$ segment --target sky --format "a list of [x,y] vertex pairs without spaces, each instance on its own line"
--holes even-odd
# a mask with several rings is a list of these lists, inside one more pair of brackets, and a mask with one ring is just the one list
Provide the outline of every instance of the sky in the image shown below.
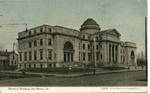
[[[147,14],[147,1],[145,0],[0,0],[0,49],[5,49],[12,50],[13,43],[15,42],[17,47],[17,42],[18,32],[25,30],[25,25],[23,25],[24,23],[28,24],[28,28],[30,28],[44,24],[52,25],[53,26],[58,25],[75,29],[79,30],[83,22],[88,18],[93,18],[100,26],[102,30],[116,28],[121,35],[121,40],[124,41],[128,41],[135,42],[137,46],[137,52],[139,53],[145,50],[145,25],[144,23],[145,19],[144,19]],[[16,25],[8,25],[10,24],[18,24]]]

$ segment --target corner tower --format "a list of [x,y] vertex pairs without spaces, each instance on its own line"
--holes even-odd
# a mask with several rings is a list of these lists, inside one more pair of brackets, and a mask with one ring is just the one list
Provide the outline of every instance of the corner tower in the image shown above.
[[91,18],[88,18],[81,26],[80,31],[91,34],[95,33],[100,31],[100,28],[96,21]]

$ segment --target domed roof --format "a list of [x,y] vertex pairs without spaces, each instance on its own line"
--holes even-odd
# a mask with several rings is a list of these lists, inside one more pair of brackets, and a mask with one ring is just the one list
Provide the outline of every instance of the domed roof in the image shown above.
[[91,29],[95,29],[100,30],[100,28],[96,21],[91,18],[88,18],[81,26],[80,30]]

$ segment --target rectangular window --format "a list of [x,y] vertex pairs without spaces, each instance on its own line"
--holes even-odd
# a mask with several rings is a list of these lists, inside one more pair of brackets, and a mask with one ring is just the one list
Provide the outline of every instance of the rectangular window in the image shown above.
[[83,54],[83,61],[85,61],[85,56],[86,56],[84,52]]
[[36,68],[36,64],[34,64],[34,68]]
[[88,53],[88,61],[91,61],[91,53]]
[[37,41],[35,39],[34,44],[35,48],[37,45]]
[[85,39],[85,35],[83,35],[83,39]]
[[40,39],[40,44],[42,47],[43,43],[43,39]]
[[98,36],[97,38],[96,36],[96,40],[99,40]]
[[66,59],[67,54],[66,56],[66,52],[64,52],[64,62],[68,61]]
[[37,51],[35,49],[34,54],[34,60],[37,60]]
[[32,46],[32,43],[30,41],[29,43],[29,48],[33,47]]
[[40,60],[44,59],[43,58],[43,49],[40,49]]
[[43,28],[40,28],[40,32],[42,33],[43,32]]
[[36,34],[36,28],[34,31],[34,34]]
[[52,45],[51,39],[48,39],[48,45]]
[[90,39],[90,36],[88,36],[88,39]]
[[30,36],[32,34],[30,30],[29,33]]
[[22,61],[22,52],[18,53],[20,54],[20,61]]
[[48,49],[48,59],[51,60],[52,60],[52,50]]
[[97,44],[96,47],[97,51],[99,48],[99,46]]
[[27,52],[24,52],[24,60],[27,61]]
[[97,52],[96,55],[96,59],[98,62],[99,58],[99,52]]
[[83,44],[83,49],[85,49],[85,44]]
[[51,32],[51,28],[48,28],[49,32]]
[[32,60],[32,53],[33,52],[29,51],[29,60]]
[[88,44],[88,48],[90,51],[90,44]]

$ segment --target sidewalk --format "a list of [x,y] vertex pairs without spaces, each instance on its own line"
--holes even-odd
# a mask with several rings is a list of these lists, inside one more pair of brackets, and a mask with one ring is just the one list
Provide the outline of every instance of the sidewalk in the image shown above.
[[[85,76],[89,76],[94,75],[93,72],[85,73],[71,74],[59,74],[45,73],[41,73],[29,72],[24,73],[27,75],[38,75],[42,77],[47,77],[51,76],[60,77],[74,77]],[[120,71],[116,70],[114,71],[106,71],[100,72],[96,71],[95,75],[99,75],[102,74],[100,75],[106,74],[119,73],[128,72],[141,71],[143,70],[118,70]],[[0,72],[5,73],[18,74],[22,74],[22,72],[12,71],[2,71]]]

